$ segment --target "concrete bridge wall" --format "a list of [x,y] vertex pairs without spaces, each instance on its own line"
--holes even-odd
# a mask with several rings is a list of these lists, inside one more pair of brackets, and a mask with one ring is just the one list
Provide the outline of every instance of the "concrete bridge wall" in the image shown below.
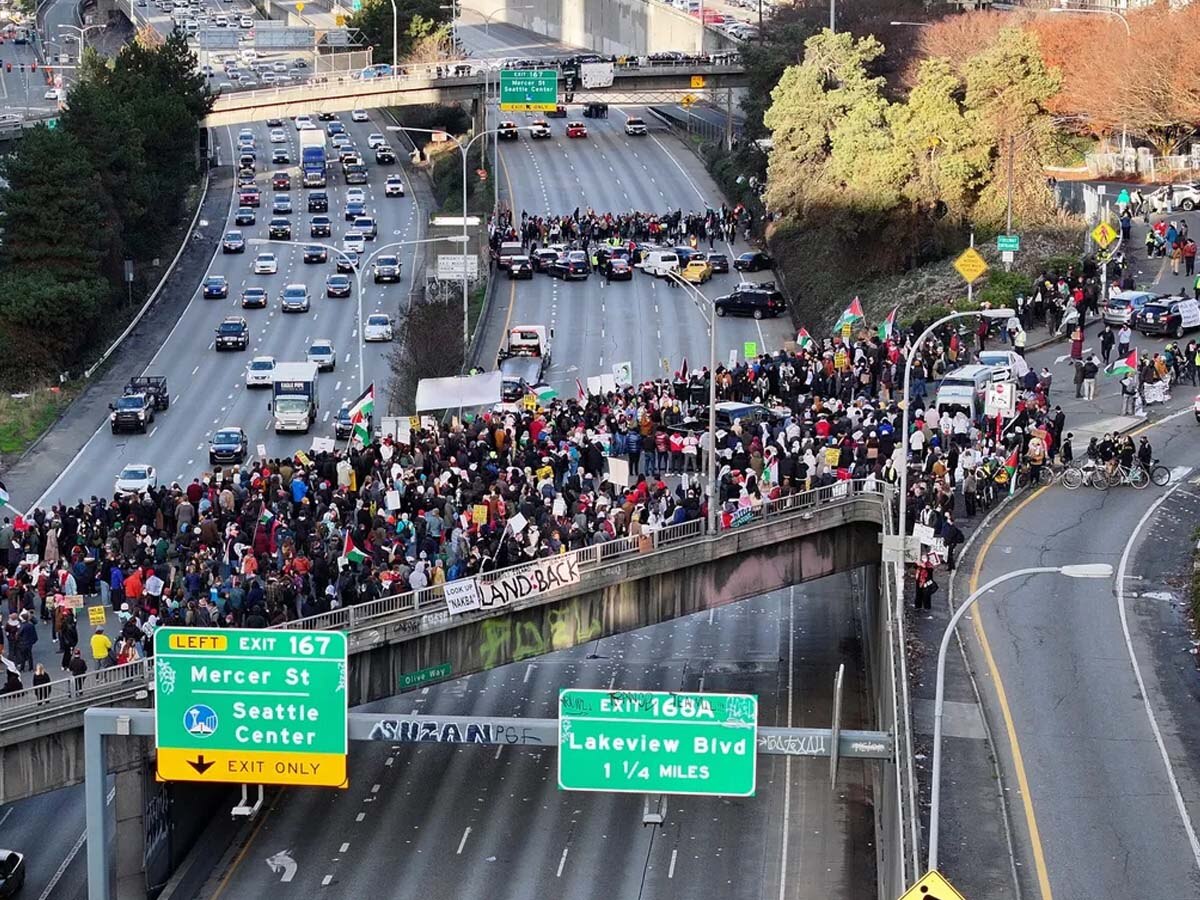
[[699,19],[656,0],[527,0],[496,12],[498,4],[492,0],[463,0],[460,7],[464,24],[483,24],[485,20],[509,23],[573,46],[585,47],[606,55],[645,55],[662,51],[705,52],[735,48],[736,42],[713,29],[704,27]]

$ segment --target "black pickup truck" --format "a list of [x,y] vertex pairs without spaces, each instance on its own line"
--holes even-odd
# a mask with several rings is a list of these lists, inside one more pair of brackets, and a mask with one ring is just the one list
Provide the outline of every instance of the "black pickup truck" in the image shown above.
[[170,400],[165,376],[146,376],[132,378],[124,388],[124,393],[114,404],[110,404],[110,425],[113,434],[125,431],[136,431],[145,433],[153,422],[156,410],[166,410],[169,406]]
[[155,410],[167,410],[170,405],[170,398],[166,376],[144,376],[131,378],[124,390],[124,394],[145,394],[151,396]]

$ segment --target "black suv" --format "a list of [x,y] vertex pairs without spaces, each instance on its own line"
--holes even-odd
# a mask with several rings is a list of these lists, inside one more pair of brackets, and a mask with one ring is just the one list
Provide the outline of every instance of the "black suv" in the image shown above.
[[718,298],[713,302],[717,316],[734,315],[749,315],[756,319],[779,316],[787,307],[782,294],[771,281],[759,284],[744,284],[735,289],[731,294]]
[[245,350],[248,346],[248,328],[245,318],[231,316],[224,319],[221,324],[216,330],[215,349],[219,351],[228,349]]
[[291,225],[288,219],[280,217],[270,219],[268,234],[270,239],[287,240],[291,240]]
[[585,251],[569,251],[561,256],[551,265],[550,274],[554,277],[558,277],[567,280],[575,278],[587,279],[590,272],[590,266]]
[[307,210],[311,213],[324,213],[328,211],[328,194],[324,191],[312,191],[307,196]]
[[378,165],[390,165],[395,164],[396,160],[395,151],[389,146],[385,145],[378,148],[375,152],[375,160]]
[[304,248],[303,255],[303,263],[308,264],[322,264],[327,262],[328,254],[325,247],[318,245],[309,245]]
[[1180,307],[1181,299],[1177,297],[1164,297],[1147,302],[1133,314],[1133,327],[1145,335],[1164,335],[1182,339],[1188,327],[1183,324],[1183,315]]
[[[351,410],[352,404],[348,402],[344,402],[338,410],[335,420],[335,439],[348,439],[354,431],[354,425],[351,419]],[[374,434],[373,419],[373,415],[368,417],[368,429]]]

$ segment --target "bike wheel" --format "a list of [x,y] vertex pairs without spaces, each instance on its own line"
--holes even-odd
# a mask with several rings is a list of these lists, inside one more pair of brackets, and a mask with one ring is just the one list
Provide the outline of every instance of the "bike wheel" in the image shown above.
[[1084,474],[1082,470],[1076,467],[1072,466],[1065,469],[1062,474],[1061,481],[1064,487],[1069,490],[1075,490],[1082,486],[1084,482]]
[[1167,485],[1171,479],[1171,474],[1169,469],[1161,465],[1156,465],[1151,470],[1150,477],[1151,482],[1160,487]]
[[1097,469],[1091,473],[1089,480],[1089,484],[1094,488],[1101,491],[1106,491],[1110,485],[1109,479],[1106,473],[1101,469]]
[[1047,464],[1039,469],[1038,480],[1039,484],[1043,486],[1049,486],[1055,481],[1055,473]]
[[1136,490],[1142,490],[1149,486],[1150,480],[1147,471],[1139,466],[1134,466],[1128,473],[1126,481]]

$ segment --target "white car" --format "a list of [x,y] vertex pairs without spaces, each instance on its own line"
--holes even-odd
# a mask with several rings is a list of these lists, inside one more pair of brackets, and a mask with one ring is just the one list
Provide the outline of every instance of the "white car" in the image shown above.
[[350,251],[360,255],[365,252],[365,236],[355,229],[351,229],[345,236],[343,242],[343,250]]
[[254,262],[254,274],[277,274],[278,266],[276,255],[272,252],[264,252],[257,255]]
[[[1173,211],[1179,210],[1191,211],[1200,207],[1200,185],[1185,183],[1177,183],[1170,186],[1171,190]],[[1164,213],[1168,211],[1167,186],[1163,186],[1150,193],[1148,200],[1152,209]]]
[[316,126],[309,115],[305,114],[296,116],[294,121],[295,127],[297,131],[304,130],[311,130],[316,128]]
[[242,16],[239,23],[241,28],[252,28],[254,24],[253,19],[249,16]]
[[393,327],[389,315],[381,313],[369,314],[363,333],[364,341],[372,342],[376,341],[387,342],[393,340]]
[[351,120],[354,122],[365,122],[369,121],[368,113],[363,109],[354,109],[351,114]]
[[352,187],[347,189],[345,197],[346,203],[348,204],[356,202],[365,203],[365,189],[358,187]]
[[368,147],[373,150],[383,146],[387,143],[385,136],[379,133],[371,133],[367,139]]
[[319,371],[334,371],[336,364],[336,353],[332,340],[322,338],[313,340],[306,352],[306,361],[316,363]]
[[60,91],[51,87],[44,94],[44,99],[58,101],[60,98]]
[[270,133],[270,143],[285,143],[287,139],[283,129],[272,129]]
[[399,175],[388,175],[385,185],[385,197],[405,197],[405,188],[403,178]]
[[339,133],[332,136],[330,139],[331,144],[333,148],[339,150],[343,147],[351,146],[352,142],[349,136],[343,133]]
[[157,487],[157,476],[155,468],[147,464],[127,464],[117,476],[114,486],[115,493],[124,494],[139,493]]
[[273,384],[273,380],[276,363],[273,356],[255,356],[246,369],[245,382],[247,388],[256,387],[269,387]]

